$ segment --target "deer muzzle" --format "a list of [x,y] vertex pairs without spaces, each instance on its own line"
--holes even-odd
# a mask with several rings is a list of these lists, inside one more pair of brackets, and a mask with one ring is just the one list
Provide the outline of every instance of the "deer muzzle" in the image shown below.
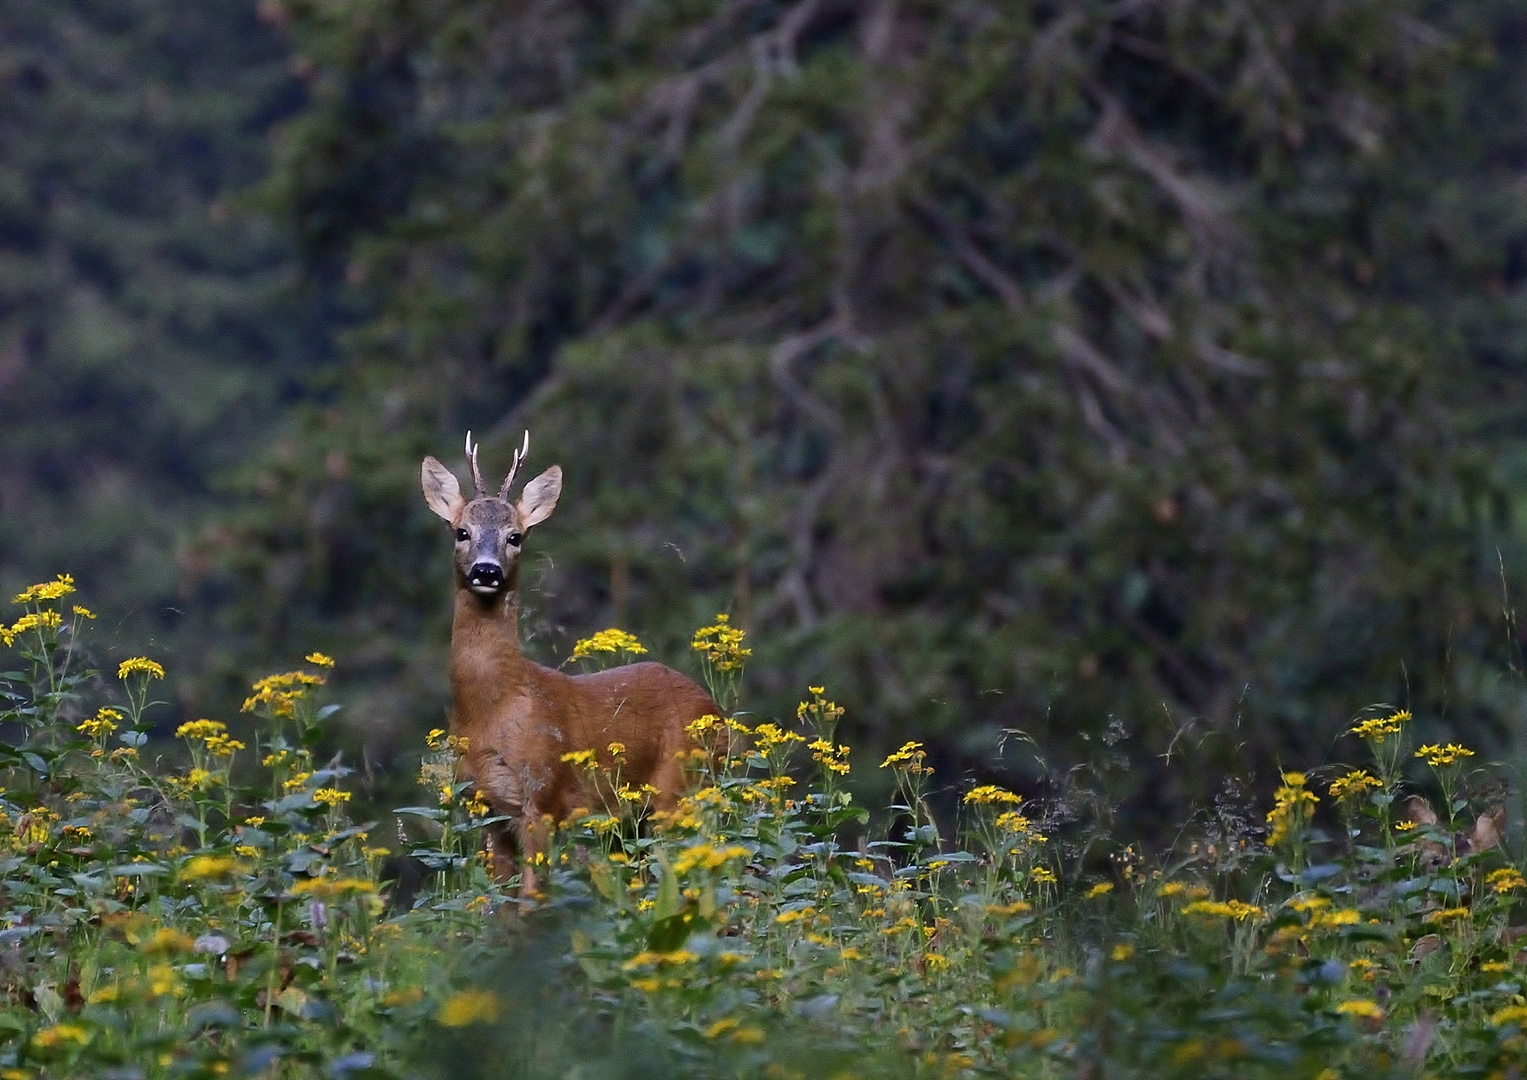
[[503,568],[495,562],[479,561],[474,563],[467,577],[467,584],[470,590],[480,595],[491,595],[502,589],[505,580]]

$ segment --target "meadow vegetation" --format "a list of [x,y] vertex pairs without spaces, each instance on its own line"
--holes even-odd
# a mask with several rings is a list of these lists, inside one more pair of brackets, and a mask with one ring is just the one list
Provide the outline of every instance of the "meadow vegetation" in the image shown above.
[[[1408,712],[1373,709],[1350,729],[1353,765],[1325,774],[1284,772],[1271,804],[1249,816],[1224,803],[1186,823],[1175,847],[1148,854],[1112,839],[1083,791],[1040,802],[991,783],[961,791],[957,821],[929,807],[937,779],[919,742],[865,762],[837,737],[842,710],[822,687],[808,687],[794,717],[771,720],[739,711],[746,637],[723,616],[693,635],[694,657],[723,713],[696,721],[688,790],[674,809],[644,815],[653,792],[622,782],[620,745],[574,750],[568,760],[597,771],[606,802],[559,825],[538,896],[491,879],[479,847],[486,809],[454,772],[459,739],[436,729],[422,758],[418,803],[358,822],[352,770],[314,757],[319,736],[338,705],[321,703],[331,658],[312,652],[298,669],[257,680],[237,724],[202,718],[179,725],[180,754],[149,741],[163,668],[150,657],[130,658],[105,674],[88,670],[90,613],[64,576],[26,589],[0,627],[4,786],[0,812],[0,1076],[430,1076],[1262,1076],[1518,1076],[1527,1041],[1526,956],[1513,923],[1527,883],[1504,842],[1499,780],[1463,745],[1412,746]],[[642,653],[635,637],[612,629],[579,643],[572,663],[589,666]],[[852,772],[878,769],[894,779],[894,805],[872,815],[848,790]],[[416,891],[384,880],[406,854],[427,870]]]

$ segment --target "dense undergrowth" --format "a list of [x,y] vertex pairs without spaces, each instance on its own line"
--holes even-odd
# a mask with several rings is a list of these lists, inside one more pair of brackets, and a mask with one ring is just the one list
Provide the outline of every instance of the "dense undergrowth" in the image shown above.
[[[157,662],[132,658],[104,676],[80,669],[90,611],[73,604],[63,578],[27,589],[0,639],[16,662],[5,665],[0,846],[0,1079],[45,1076],[1050,1076],[1519,1076],[1527,1048],[1526,956],[1512,922],[1527,883],[1505,848],[1497,783],[1459,746],[1410,747],[1408,713],[1376,712],[1352,729],[1364,766],[1320,777],[1286,772],[1263,823],[1221,813],[1153,861],[1081,824],[1067,806],[1035,806],[994,785],[965,791],[957,830],[928,810],[932,771],[916,742],[875,763],[894,777],[897,799],[880,826],[848,794],[851,751],[835,739],[840,709],[814,687],[791,724],[736,713],[743,636],[723,619],[695,636],[699,662],[726,714],[696,722],[692,786],[677,808],[630,825],[652,794],[622,781],[620,744],[572,753],[608,803],[562,826],[547,860],[544,895],[522,898],[490,879],[479,851],[482,807],[454,774],[455,740],[433,731],[420,776],[424,797],[384,822],[353,822],[348,769],[315,761],[312,749],[333,707],[317,704],[329,657],[256,682],[240,737],[213,719],[182,724],[178,764],[148,759]],[[428,870],[407,911],[381,877],[405,853]],[[640,650],[630,636],[609,632],[579,644],[579,664]],[[1408,792],[1401,773],[1424,765],[1435,775],[1439,804]]]

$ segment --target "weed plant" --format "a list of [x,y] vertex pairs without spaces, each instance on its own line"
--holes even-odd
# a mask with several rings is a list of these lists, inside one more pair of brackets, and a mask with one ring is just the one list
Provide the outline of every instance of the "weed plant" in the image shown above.
[[[848,791],[852,752],[835,739],[841,709],[813,686],[791,724],[736,713],[746,652],[743,633],[721,618],[695,635],[700,670],[726,711],[692,725],[691,785],[675,808],[646,815],[653,792],[621,781],[622,746],[574,749],[567,760],[596,772],[605,803],[558,825],[539,897],[491,880],[479,851],[486,807],[455,776],[460,740],[432,731],[420,776],[423,797],[384,824],[352,821],[347,768],[315,762],[312,750],[334,707],[318,705],[331,659],[313,652],[301,668],[255,682],[238,739],[215,719],[182,724],[183,765],[145,759],[161,665],[140,656],[104,676],[81,668],[91,611],[70,602],[74,583],[64,576],[17,595],[20,612],[0,633],[15,662],[3,674],[0,818],[0,1080],[39,1076],[664,1077],[1057,1076],[1514,1077],[1527,1055],[1526,955],[1513,919],[1527,882],[1501,842],[1505,824],[1465,746],[1410,746],[1408,713],[1376,711],[1351,729],[1364,763],[1323,777],[1285,771],[1264,821],[1189,839],[1151,864],[1133,848],[1084,831],[1065,806],[1036,805],[998,785],[965,791],[957,829],[935,819],[927,801],[933,773],[922,745],[911,741],[876,764],[894,780],[889,825],[876,826]],[[587,666],[644,652],[632,636],[609,630],[578,644],[573,657]],[[411,905],[387,897],[381,870],[406,853],[428,872]],[[1437,806],[1406,788],[1406,769],[1425,766],[1443,797]]]

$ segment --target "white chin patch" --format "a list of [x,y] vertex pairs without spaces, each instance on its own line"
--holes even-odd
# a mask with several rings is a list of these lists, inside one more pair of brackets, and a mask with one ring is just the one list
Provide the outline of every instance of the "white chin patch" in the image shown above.
[[499,591],[499,587],[495,586],[473,584],[469,585],[469,589],[477,595],[490,596],[495,594]]

